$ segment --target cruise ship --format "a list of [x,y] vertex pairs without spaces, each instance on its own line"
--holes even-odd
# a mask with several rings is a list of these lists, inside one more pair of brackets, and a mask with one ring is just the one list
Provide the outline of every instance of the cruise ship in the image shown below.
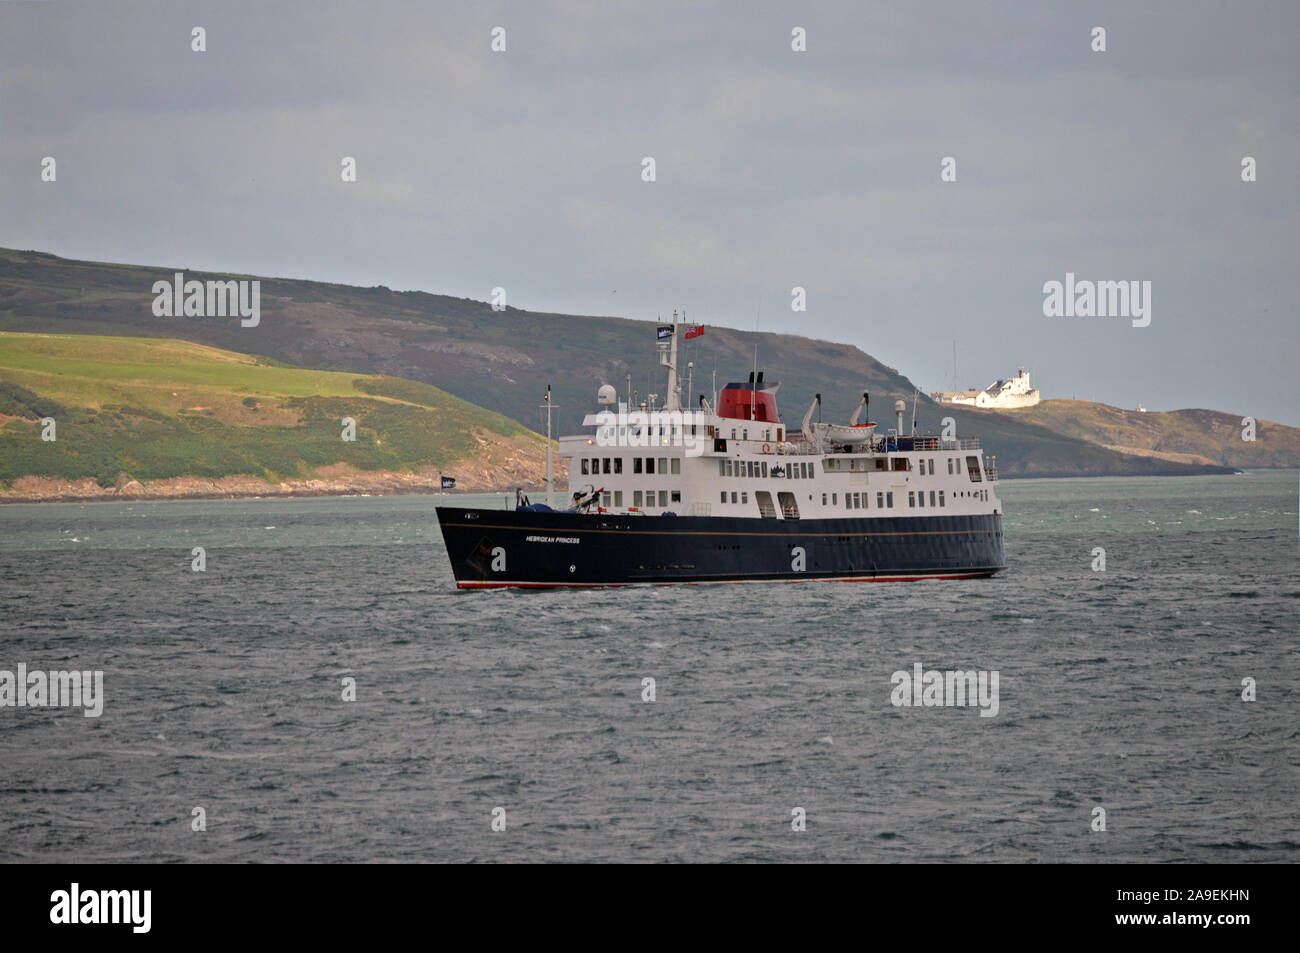
[[765,382],[762,370],[684,406],[677,366],[680,324],[675,313],[671,325],[659,326],[659,360],[667,372],[666,396],[659,407],[655,395],[634,405],[608,384],[598,386],[594,411],[584,416],[584,433],[559,438],[560,458],[568,458],[570,499],[565,509],[551,506],[549,433],[547,503],[534,503],[518,492],[514,510],[441,506],[436,510],[458,588],[537,588],[778,581],[903,581],[989,577],[1005,567],[1002,517],[995,460],[982,456],[979,440],[904,431],[905,402],[895,402],[896,426],[883,431],[867,417],[870,396],[866,392],[848,424],[820,422],[821,398],[815,395],[797,431],[790,431],[776,409],[777,382]]

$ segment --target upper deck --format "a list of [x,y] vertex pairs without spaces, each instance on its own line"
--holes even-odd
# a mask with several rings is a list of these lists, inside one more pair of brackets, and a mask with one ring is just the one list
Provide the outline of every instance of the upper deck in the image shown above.
[[867,393],[848,424],[813,422],[822,405],[818,394],[797,429],[790,431],[778,412],[776,400],[777,384],[763,381],[763,373],[751,374],[747,383],[729,383],[710,400],[700,394],[695,409],[683,409],[676,373],[676,320],[668,344],[660,343],[661,363],[668,368],[668,397],[661,408],[649,400],[635,407],[619,401],[612,385],[601,385],[597,399],[601,409],[584,417],[585,434],[560,437],[560,455],[569,459],[569,488],[572,502],[581,509],[623,514],[845,519],[917,515],[982,515],[999,512],[996,460],[982,456],[979,439],[903,432],[904,402],[896,401],[897,426],[881,434],[874,422],[858,422],[870,403]]

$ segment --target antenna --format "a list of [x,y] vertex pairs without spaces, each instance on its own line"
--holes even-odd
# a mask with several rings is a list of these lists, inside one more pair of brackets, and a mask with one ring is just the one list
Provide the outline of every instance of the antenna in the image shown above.
[[753,374],[751,378],[751,396],[750,421],[754,420],[756,416],[756,384],[755,382],[757,374],[757,336],[761,319],[761,298],[756,307],[756,316],[755,333],[756,337],[754,345]]
[[916,427],[916,419],[917,401],[918,389],[914,389],[913,408],[911,427],[911,435],[915,437]]
[[546,494],[547,506],[554,508],[553,495],[552,456],[552,416],[551,385],[548,384],[543,406],[546,411],[547,425],[547,432],[546,439],[547,443],[546,464]]

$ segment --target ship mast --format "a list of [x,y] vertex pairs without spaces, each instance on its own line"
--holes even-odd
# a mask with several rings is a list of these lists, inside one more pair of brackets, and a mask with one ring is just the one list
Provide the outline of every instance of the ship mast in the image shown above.
[[660,350],[661,365],[668,367],[668,382],[667,393],[664,410],[668,412],[681,410],[679,388],[676,371],[677,351],[677,311],[674,309],[671,338],[668,348]]
[[554,508],[553,495],[552,458],[552,416],[551,385],[548,384],[543,406],[546,412],[547,431],[546,436],[546,503],[548,507]]

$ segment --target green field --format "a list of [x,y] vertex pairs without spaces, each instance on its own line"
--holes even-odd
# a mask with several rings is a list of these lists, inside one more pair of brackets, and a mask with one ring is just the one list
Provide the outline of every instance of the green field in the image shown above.
[[[74,480],[89,477],[106,487],[125,474],[142,481],[180,476],[211,478],[248,473],[274,481],[311,475],[321,466],[343,463],[361,470],[413,471],[428,467],[449,468],[470,458],[491,460],[494,452],[523,445],[544,454],[544,440],[514,421],[470,404],[431,385],[381,376],[293,368],[268,359],[172,339],[0,332],[0,484],[28,475]],[[55,418],[57,440],[41,440],[41,418]],[[341,440],[343,417],[356,420],[356,442]]]

